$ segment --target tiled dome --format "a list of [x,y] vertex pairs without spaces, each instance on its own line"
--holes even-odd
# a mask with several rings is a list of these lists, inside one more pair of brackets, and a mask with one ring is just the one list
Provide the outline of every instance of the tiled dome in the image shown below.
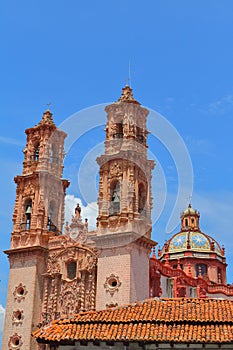
[[181,215],[189,215],[189,214],[193,215],[194,214],[199,215],[199,212],[192,207],[190,203],[188,207],[186,210],[185,209]]
[[208,254],[213,252],[217,254],[222,257],[224,256],[224,251],[220,247],[216,240],[210,236],[202,232],[199,225],[200,213],[189,204],[187,208],[181,213],[181,230],[177,233],[165,243],[161,252],[161,257],[167,253],[171,255],[179,253],[184,253],[187,257],[186,251],[191,251],[196,253],[194,254],[203,253],[208,253]]
[[166,249],[168,253],[178,252],[185,251],[188,249],[197,251],[206,252],[214,251],[219,254],[222,255],[220,246],[219,245],[213,238],[201,232],[193,231],[195,232],[189,231],[185,231],[187,232],[180,232],[174,235],[166,244],[167,248]]

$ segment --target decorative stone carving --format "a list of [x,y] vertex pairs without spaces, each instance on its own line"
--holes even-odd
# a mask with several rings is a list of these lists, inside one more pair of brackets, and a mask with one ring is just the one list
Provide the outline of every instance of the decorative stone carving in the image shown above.
[[122,284],[119,278],[120,277],[115,274],[111,274],[110,276],[106,278],[106,280],[104,284],[104,289],[105,287],[107,293],[108,291],[112,297],[113,296],[115,292],[119,290],[119,288],[121,285]]
[[26,286],[21,283],[19,285],[15,287],[15,289],[13,293],[15,300],[18,300],[16,301],[21,302],[21,300],[24,300],[26,295],[29,292],[26,290]]
[[77,283],[77,279],[72,282],[68,283],[65,280],[62,285],[59,299],[59,303],[61,308],[61,314],[65,315],[69,315],[78,313],[80,310],[82,301],[80,290],[80,283]]
[[10,338],[8,343],[9,349],[10,350],[19,350],[23,344],[22,337],[16,333],[14,333]]
[[19,310],[13,311],[12,320],[12,324],[18,325],[22,324],[22,322],[24,318],[24,312],[25,311],[21,310],[17,309]]
[[34,194],[35,190],[34,191],[34,187],[30,181],[29,183],[24,189],[24,195],[27,196]]
[[118,306],[118,303],[109,303],[111,304],[106,304],[106,308],[108,309],[113,308]]
[[48,255],[47,269],[47,273],[60,273],[60,265],[58,261],[57,254],[55,253]]
[[97,258],[94,256],[88,255],[87,258],[87,269],[90,273],[92,271],[97,264]]
[[[46,323],[61,316],[67,316],[78,312],[81,310],[89,310],[95,308],[96,272],[97,256],[97,250],[76,243],[67,236],[61,236],[57,237],[53,237],[51,241],[51,247],[57,251],[49,254],[47,266],[47,273],[43,275],[45,276],[43,302],[43,322]],[[76,263],[76,271],[73,277],[69,277],[68,272],[68,267],[70,263]]]
[[126,85],[122,90],[122,93],[119,99],[117,100],[120,102],[124,102],[129,103],[127,102],[133,103],[139,105],[140,105],[140,103],[134,99],[132,89],[131,90],[130,86]]
[[67,249],[66,253],[65,257],[66,255],[66,260],[69,260],[67,261],[74,259],[75,255],[75,248],[70,248],[68,249]]
[[110,167],[110,174],[114,176],[119,176],[123,173],[122,172],[120,165],[115,161]]
[[76,242],[83,244],[87,241],[88,225],[88,221],[89,220],[85,219],[85,222],[82,222],[81,212],[81,208],[79,204],[78,203],[75,209],[75,215],[72,216],[72,221],[70,225],[67,224],[66,227],[66,234]]
[[135,187],[135,186],[133,181],[128,181],[127,184],[128,188],[128,192],[130,193],[134,193]]

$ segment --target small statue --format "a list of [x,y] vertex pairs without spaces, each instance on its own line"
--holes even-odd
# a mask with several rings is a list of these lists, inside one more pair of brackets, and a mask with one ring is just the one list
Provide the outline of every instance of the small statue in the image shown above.
[[81,208],[79,204],[80,203],[78,203],[75,209],[75,216],[78,218],[82,217],[81,216]]

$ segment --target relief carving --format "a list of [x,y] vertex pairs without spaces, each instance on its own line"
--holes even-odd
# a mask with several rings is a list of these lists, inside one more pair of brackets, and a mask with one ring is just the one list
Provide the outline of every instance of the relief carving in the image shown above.
[[23,310],[19,310],[19,309],[15,311],[13,311],[12,320],[12,324],[18,325],[22,324],[22,322],[24,318]]
[[20,350],[20,349],[23,344],[22,337],[16,333],[14,333],[10,338],[8,344],[9,350]]
[[29,183],[26,187],[25,185],[24,191],[24,195],[25,197],[31,195],[35,193],[34,187],[30,181]]
[[54,253],[48,256],[47,269],[47,273],[53,274],[54,273],[60,273],[60,266],[57,255],[58,254]]
[[24,300],[26,295],[29,292],[26,290],[26,286],[21,283],[19,285],[15,287],[15,289],[13,293],[15,300],[18,300],[16,301],[21,302],[21,300]]
[[114,165],[113,163],[110,167],[110,174],[114,176],[120,176],[122,173],[122,171],[120,166],[115,160]]
[[79,312],[81,307],[80,282],[77,283],[76,279],[75,281],[69,283],[65,281],[63,281],[61,289],[60,297],[59,298],[59,302],[61,310],[61,314],[65,315],[69,315],[78,313]]
[[[94,309],[95,305],[95,290],[97,255],[97,251],[81,246],[77,243],[75,247],[73,241],[65,239],[64,244],[60,243],[60,248],[55,249],[57,251],[49,254],[47,266],[47,275],[45,273],[43,303],[43,322],[48,322],[62,315],[69,315],[77,313],[81,310],[85,310]],[[75,262],[77,270],[72,277],[70,277],[68,268],[70,263]]]
[[119,278],[120,277],[115,274],[111,274],[110,276],[106,277],[106,280],[104,284],[104,289],[105,287],[107,293],[108,291],[112,297],[116,291],[117,292],[122,283],[121,282]]

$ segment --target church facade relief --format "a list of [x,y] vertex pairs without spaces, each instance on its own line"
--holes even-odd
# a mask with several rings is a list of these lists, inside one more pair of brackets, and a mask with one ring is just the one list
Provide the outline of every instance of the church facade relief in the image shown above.
[[95,308],[95,294],[97,257],[96,250],[94,249],[83,246],[79,243],[75,243],[72,239],[67,239],[65,246],[54,249],[55,251],[50,252],[47,262],[47,271],[44,275],[44,286],[45,284],[43,299],[43,324],[59,317],[63,317],[78,313],[80,311],[91,310]]

